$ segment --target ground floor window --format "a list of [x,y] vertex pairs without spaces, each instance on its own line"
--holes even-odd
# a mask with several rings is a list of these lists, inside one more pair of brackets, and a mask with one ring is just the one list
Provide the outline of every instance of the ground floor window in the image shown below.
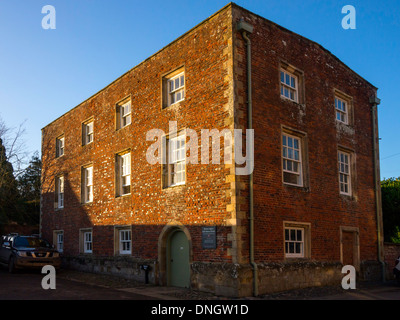
[[310,224],[306,223],[288,222],[284,222],[284,250],[286,258],[310,258]]
[[89,229],[80,229],[80,252],[83,253],[92,253],[93,247],[93,236],[92,229],[88,228]]

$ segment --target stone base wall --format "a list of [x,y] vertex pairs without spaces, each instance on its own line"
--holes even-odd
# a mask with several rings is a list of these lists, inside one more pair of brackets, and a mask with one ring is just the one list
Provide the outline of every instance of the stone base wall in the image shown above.
[[[290,262],[257,264],[258,272],[258,291],[259,295],[318,286],[340,286],[342,279],[345,275],[341,273],[343,265],[339,262],[297,261]],[[216,295],[230,297],[244,297],[253,295],[253,270],[249,264],[237,264],[208,262],[192,262],[191,267],[191,287],[196,290],[212,293]],[[150,265],[149,278],[149,283],[159,285],[160,283],[158,265],[155,260],[138,260],[128,256],[107,257],[82,255],[74,257],[63,257],[63,267],[82,271],[103,274],[110,274],[136,280],[145,283],[145,272],[141,266]],[[363,261],[357,274],[357,281],[378,281],[382,273],[380,264],[376,261]]]
[[148,274],[149,283],[156,284],[157,276],[157,271],[156,262],[153,260],[140,260],[127,256],[108,257],[98,256],[91,256],[82,255],[78,256],[63,257],[62,262],[63,267],[85,272],[104,274],[109,274],[139,281],[145,283],[145,272],[142,268],[143,265],[147,265],[151,267]]

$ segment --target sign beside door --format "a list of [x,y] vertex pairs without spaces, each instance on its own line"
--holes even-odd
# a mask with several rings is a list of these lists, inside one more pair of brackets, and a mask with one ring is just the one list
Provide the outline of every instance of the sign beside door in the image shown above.
[[217,245],[216,240],[216,226],[209,226],[205,227],[202,227],[202,248],[205,249],[216,249]]

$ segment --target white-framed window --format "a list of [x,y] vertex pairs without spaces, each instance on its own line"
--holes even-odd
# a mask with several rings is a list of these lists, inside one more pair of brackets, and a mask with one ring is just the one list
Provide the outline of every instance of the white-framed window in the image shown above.
[[186,148],[185,144],[186,140],[186,135],[179,135],[179,136],[167,139],[167,158],[168,163],[165,168],[165,186],[173,186],[185,184],[186,172]]
[[126,195],[131,193],[131,155],[130,151],[125,153],[117,155],[117,182],[116,180],[117,186],[117,196],[119,196]]
[[131,100],[129,99],[130,100],[125,100],[125,101],[118,104],[117,105],[117,129],[120,129],[125,127],[131,124],[132,119],[131,110]]
[[185,82],[186,81],[185,76],[185,72],[184,67],[180,67],[182,68],[177,69],[162,77],[162,109],[172,105],[184,100],[186,95]]
[[86,253],[92,253],[92,231],[87,231],[83,232],[83,252]]
[[64,177],[62,176],[58,176],[60,177],[56,177],[55,182],[55,207],[58,209],[64,208]]
[[65,141],[65,137],[63,136],[56,138],[56,157],[60,157],[64,155]]
[[285,257],[294,258],[301,258],[305,257],[305,230],[304,228],[296,227],[285,227],[284,231],[285,243]]
[[64,232],[61,230],[55,230],[57,231],[53,231],[53,242],[55,245],[56,250],[61,253],[63,252],[64,244]]
[[348,108],[348,102],[345,100],[338,97],[335,97],[335,101],[336,119],[338,121],[347,124],[349,123],[349,118],[348,113],[349,115]]
[[281,97],[283,97],[295,102],[298,102],[298,77],[295,75],[287,71],[288,70],[281,69],[280,72],[280,85]]
[[338,160],[339,176],[339,180],[340,194],[349,195],[351,195],[351,155],[348,153],[342,151],[338,151]]
[[131,230],[119,230],[119,253],[122,254],[131,254]]
[[130,124],[131,124],[131,101],[129,101],[121,105],[121,127],[124,127]]
[[93,201],[93,166],[88,166],[90,167],[86,167],[82,168],[82,187],[81,185],[82,191],[82,202],[85,203],[89,203]]
[[63,232],[61,232],[57,234],[57,240],[56,245],[57,251],[62,252],[63,252],[64,240],[64,236]]
[[185,76],[184,72],[183,72],[169,79],[168,80],[168,105],[171,105],[180,101],[184,100],[185,96]]
[[92,142],[93,142],[94,134],[94,121],[92,120],[83,124],[82,128],[82,132],[83,140],[82,138],[83,145],[86,145]]
[[301,139],[298,137],[284,133],[282,135],[282,156],[283,178],[283,183],[299,186],[303,186],[302,162],[301,145]]

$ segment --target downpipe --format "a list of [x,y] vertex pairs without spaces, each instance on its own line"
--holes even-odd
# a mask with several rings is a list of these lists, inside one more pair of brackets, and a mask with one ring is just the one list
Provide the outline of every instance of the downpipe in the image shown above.
[[373,150],[374,170],[375,194],[376,208],[377,230],[377,237],[378,257],[378,261],[380,262],[382,270],[382,282],[386,282],[385,267],[386,269],[385,263],[382,259],[383,251],[381,239],[382,235],[382,216],[381,211],[380,186],[380,177],[378,165],[378,143],[379,139],[377,123],[377,107],[380,103],[380,99],[375,95],[370,98],[370,103],[372,104],[371,113],[372,111],[373,141]]
[[[250,264],[253,270],[253,295],[258,297],[258,269],[254,259],[254,207],[253,184],[253,172],[251,172],[249,178],[249,227],[250,249]],[[247,107],[248,113],[247,115],[248,119],[248,128],[249,130],[253,129],[252,120],[252,90],[251,67],[251,43],[250,39],[247,35],[247,31],[243,31],[242,35],[246,42],[247,52],[247,92],[248,100],[247,98],[248,109]],[[251,160],[254,161],[254,159]]]

